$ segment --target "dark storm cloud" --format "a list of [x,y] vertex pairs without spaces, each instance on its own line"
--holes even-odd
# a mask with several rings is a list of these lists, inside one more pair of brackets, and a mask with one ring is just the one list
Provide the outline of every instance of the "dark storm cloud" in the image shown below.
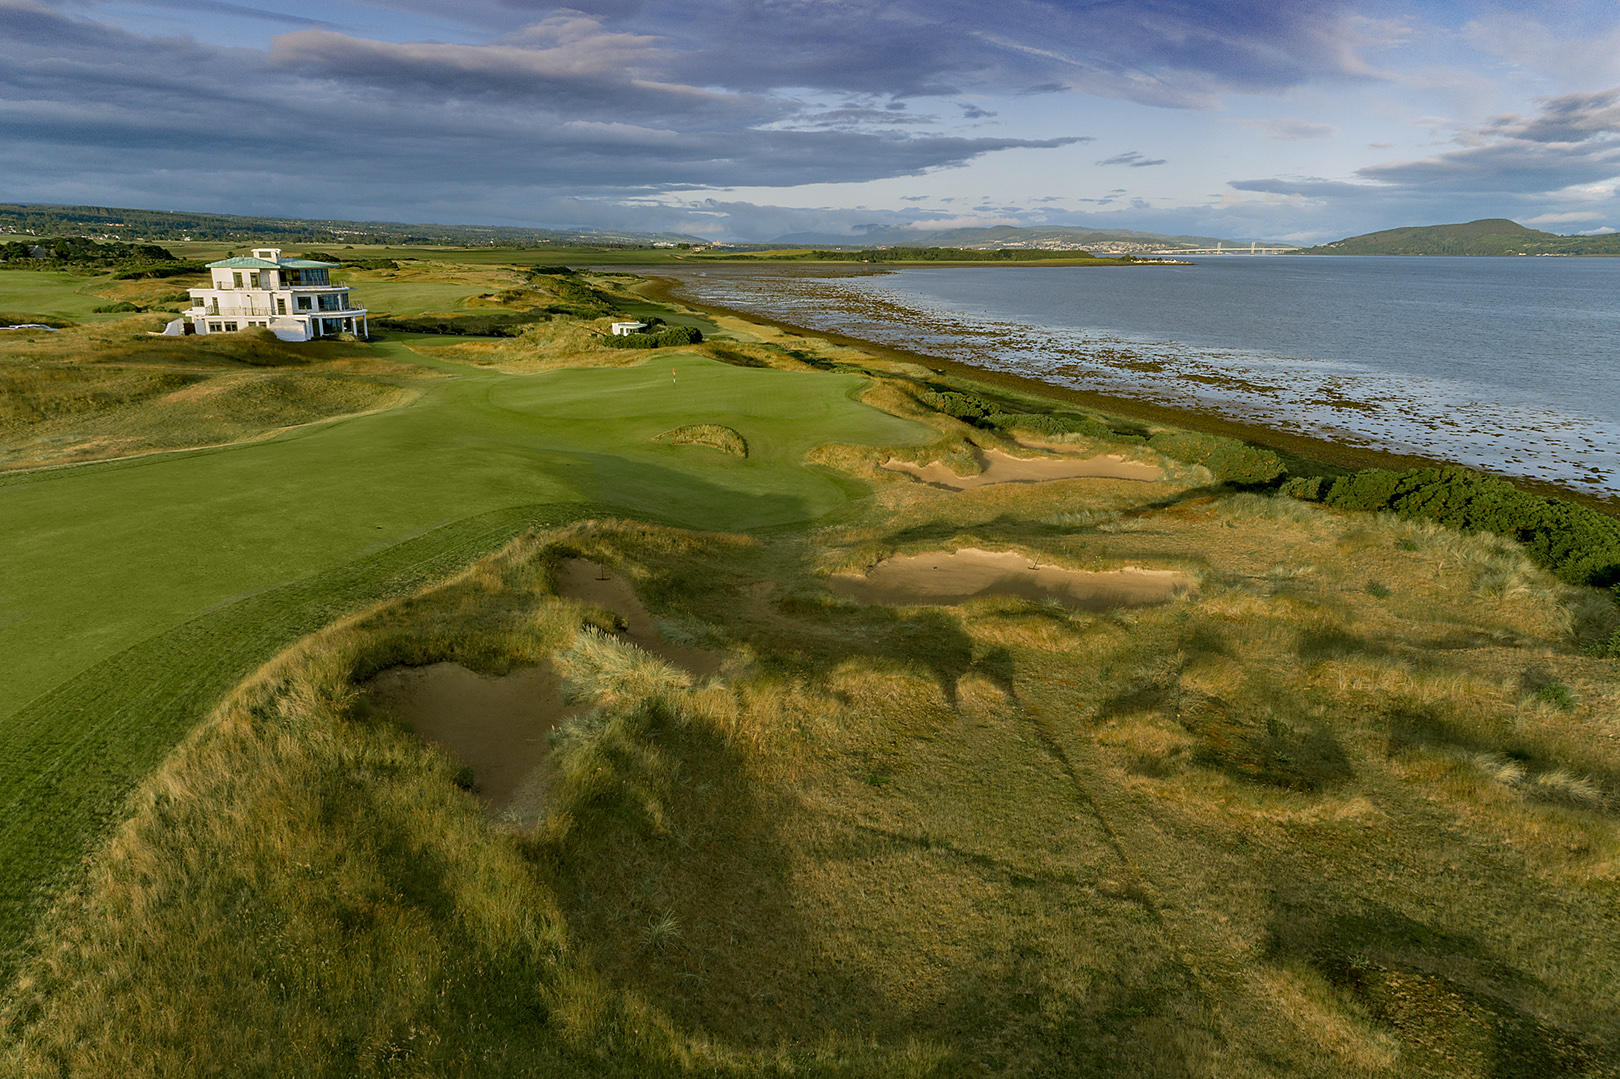
[[115,175],[124,189],[161,189],[165,206],[204,196],[214,204],[261,212],[359,214],[371,203],[395,205],[408,187],[419,200],[431,189],[440,205],[460,205],[471,189],[519,186],[537,194],[851,182],[918,173],[1009,148],[1056,148],[1073,139],[966,138],[944,133],[881,101],[830,109],[809,107],[793,99],[686,85],[655,71],[659,46],[649,37],[605,29],[595,18],[574,15],[542,20],[494,46],[381,42],[317,29],[277,37],[268,53],[142,36],[22,0],[0,0],[0,17],[11,32],[0,39],[0,171],[9,177],[8,197],[55,202],[87,177]]

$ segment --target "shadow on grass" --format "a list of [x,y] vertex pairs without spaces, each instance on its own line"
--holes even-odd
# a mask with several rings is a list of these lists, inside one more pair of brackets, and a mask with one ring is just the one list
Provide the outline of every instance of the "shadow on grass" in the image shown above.
[[1578,1034],[1541,1020],[1520,1001],[1547,995],[1548,988],[1529,975],[1505,963],[1478,939],[1442,929],[1375,902],[1364,901],[1354,907],[1284,900],[1275,908],[1268,932],[1268,950],[1272,957],[1306,962],[1399,1038],[1409,1066],[1422,1074],[1467,1074],[1497,1077],[1613,1075],[1613,1054]]
[[782,827],[795,810],[770,784],[755,777],[749,761],[704,719],[678,716],[668,705],[645,705],[622,741],[607,739],[593,759],[592,785],[570,804],[567,830],[539,844],[537,864],[564,910],[572,936],[603,980],[633,998],[645,1001],[699,1041],[713,1039],[748,1051],[795,1045],[808,1050],[840,1030],[861,1029],[884,1010],[878,993],[858,971],[822,950],[797,903]]

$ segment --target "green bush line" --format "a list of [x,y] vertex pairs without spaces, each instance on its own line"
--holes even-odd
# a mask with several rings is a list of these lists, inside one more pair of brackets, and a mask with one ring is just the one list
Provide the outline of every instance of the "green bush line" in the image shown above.
[[609,347],[623,349],[646,349],[671,346],[684,346],[699,343],[703,340],[702,332],[694,327],[684,326],[671,326],[653,333],[634,333],[604,338],[604,343]]
[[0,325],[42,325],[57,329],[67,328],[77,325],[73,322],[57,316],[14,312],[0,312]]
[[1459,466],[1417,468],[1401,472],[1373,468],[1331,480],[1324,477],[1302,477],[1286,481],[1281,491],[1297,498],[1343,509],[1388,510],[1403,518],[1434,521],[1466,532],[1489,532],[1519,541],[1535,561],[1569,584],[1607,587],[1620,584],[1620,521],[1589,507],[1561,499],[1524,493],[1508,481]]
[[[1285,467],[1276,453],[1229,438],[1188,432],[1155,434],[1145,440],[1148,446],[1174,459],[1207,467],[1219,482],[1247,486],[1271,484],[1283,475]],[[1008,413],[976,394],[945,390],[930,390],[919,395],[918,400],[924,405],[968,423],[991,429],[1020,430],[1049,435],[1078,433],[1092,438],[1141,442],[1141,437],[1118,432],[1102,419],[1069,413]]]
[[539,314],[522,314],[510,312],[496,312],[487,314],[453,315],[426,315],[410,317],[390,316],[373,319],[369,325],[376,330],[411,333],[461,336],[516,337],[528,326],[543,320],[546,316]]

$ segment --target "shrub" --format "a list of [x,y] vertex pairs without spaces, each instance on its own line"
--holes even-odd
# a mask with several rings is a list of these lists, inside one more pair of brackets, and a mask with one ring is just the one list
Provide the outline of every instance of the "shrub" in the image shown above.
[[1164,455],[1186,463],[1204,465],[1220,482],[1244,485],[1261,485],[1270,483],[1285,473],[1285,466],[1274,452],[1230,438],[1187,432],[1157,434],[1148,439],[1146,444]]
[[1402,473],[1374,468],[1336,479],[1320,498],[1325,504],[1344,509],[1392,511],[1403,518],[1430,520],[1467,532],[1489,532],[1521,542],[1535,561],[1568,583],[1607,586],[1620,582],[1620,522],[1586,505],[1525,493],[1506,481],[1458,466],[1417,468]]
[[673,346],[681,346],[699,343],[704,339],[701,331],[693,327],[685,326],[671,326],[653,333],[635,333],[605,338],[604,343],[609,347],[625,349],[643,349]]
[[119,271],[113,275],[116,280],[158,279],[204,273],[208,270],[206,264],[199,262],[174,262],[170,263],[137,266]]
[[1620,629],[1616,629],[1607,639],[1601,639],[1593,642],[1585,648],[1586,654],[1597,658],[1620,659]]
[[1331,478],[1322,476],[1298,476],[1287,479],[1278,490],[1281,494],[1305,501],[1320,501],[1325,491],[1331,484]]
[[1539,702],[1548,704],[1568,712],[1575,707],[1575,698],[1571,690],[1562,683],[1555,680],[1551,680],[1543,683],[1534,690],[1533,697]]
[[966,422],[983,426],[994,409],[986,402],[975,395],[953,391],[928,391],[919,395],[918,400],[927,407]]
[[122,301],[98,306],[91,309],[96,313],[133,312],[141,312],[147,310],[146,308],[128,301]]
[[371,319],[371,327],[376,330],[427,334],[484,336],[505,338],[518,336],[526,326],[541,320],[539,315],[508,312],[487,313],[460,315],[425,315],[413,317],[391,316]]
[[1108,424],[1097,418],[1065,413],[1034,414],[1022,413],[994,413],[991,417],[996,426],[1052,436],[1075,433],[1094,438],[1104,439],[1113,437],[1114,432]]

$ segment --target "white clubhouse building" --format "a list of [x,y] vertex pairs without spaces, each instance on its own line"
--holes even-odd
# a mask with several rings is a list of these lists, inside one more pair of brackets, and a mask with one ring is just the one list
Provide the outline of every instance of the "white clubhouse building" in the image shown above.
[[282,256],[280,248],[253,249],[251,257],[235,257],[210,263],[211,287],[188,289],[193,306],[183,314],[186,325],[180,331],[201,334],[238,331],[250,327],[266,327],[285,341],[301,341],[346,332],[368,337],[367,310],[354,306],[348,287],[330,284],[329,273],[337,264]]

